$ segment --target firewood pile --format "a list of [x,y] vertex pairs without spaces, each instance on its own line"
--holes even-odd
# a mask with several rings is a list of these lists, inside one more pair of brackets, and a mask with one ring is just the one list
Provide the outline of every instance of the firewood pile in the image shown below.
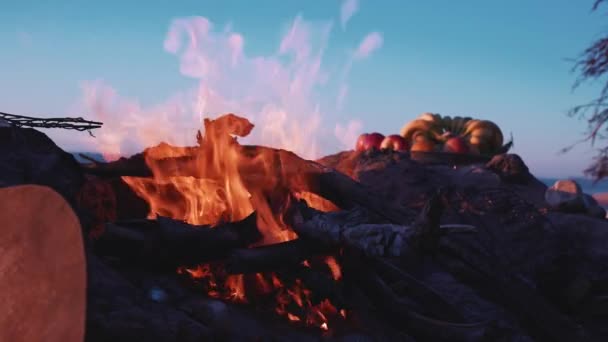
[[[259,146],[240,145],[232,136],[246,136],[253,127],[235,115],[207,121],[205,133],[199,136],[199,146],[180,149],[180,156],[150,158],[151,151],[108,163],[97,161],[81,165],[38,130],[15,127],[0,127],[0,187],[35,183],[53,188],[71,204],[80,219],[86,246],[87,288],[86,341],[166,341],[243,340],[296,341],[321,340],[462,341],[599,341],[608,339],[608,227],[606,220],[548,210],[543,198],[546,187],[532,175],[518,155],[502,154],[485,163],[425,163],[399,151],[347,151],[310,162],[288,151]],[[251,195],[254,210],[240,217],[228,216],[209,224],[191,223],[162,211],[164,207],[144,201],[130,184],[134,178],[151,180],[162,170],[163,176],[201,178],[198,168],[202,157],[224,160],[217,150],[206,151],[213,139],[224,139],[241,161],[236,170]],[[262,223],[275,217],[286,231],[284,240],[270,240]],[[171,194],[164,184],[145,183],[150,194]],[[253,161],[264,155],[264,166]],[[170,198],[177,202],[185,200],[175,194]]]

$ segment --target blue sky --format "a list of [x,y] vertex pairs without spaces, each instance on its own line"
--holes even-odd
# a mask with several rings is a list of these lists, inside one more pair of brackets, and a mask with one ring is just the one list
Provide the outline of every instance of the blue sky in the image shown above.
[[[62,116],[72,112],[74,105],[82,96],[82,81],[101,79],[127,98],[136,98],[143,106],[157,103],[181,90],[196,86],[198,81],[179,73],[179,58],[163,49],[163,42],[173,19],[202,15],[218,26],[229,24],[245,38],[244,53],[251,56],[270,55],[275,51],[291,21],[299,14],[306,20],[333,22],[323,62],[328,70],[337,70],[367,34],[378,31],[382,36],[382,44],[370,57],[356,62],[348,76],[348,96],[343,108],[324,112],[328,119],[319,134],[332,134],[334,123],[358,118],[367,132],[397,133],[402,125],[426,110],[444,114],[477,116],[498,122],[507,136],[513,133],[515,148],[538,176],[557,176],[578,175],[589,162],[593,152],[586,144],[565,155],[558,155],[559,149],[577,140],[586,127],[584,122],[566,117],[568,108],[591,98],[597,93],[598,85],[586,86],[572,92],[574,78],[568,58],[576,57],[589,43],[606,29],[604,13],[590,13],[592,1],[553,0],[549,1],[516,0],[507,2],[472,0],[466,1],[360,0],[356,11],[343,30],[340,24],[340,1],[325,0],[291,1],[284,0],[240,1],[88,1],[0,1],[0,111],[22,114]],[[82,147],[64,132],[50,132],[51,136],[67,150]],[[332,103],[336,92],[322,93],[318,96],[321,103]]]

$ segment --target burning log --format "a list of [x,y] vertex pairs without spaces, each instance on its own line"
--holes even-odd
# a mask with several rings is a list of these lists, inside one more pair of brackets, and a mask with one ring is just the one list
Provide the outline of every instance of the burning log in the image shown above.
[[145,267],[150,266],[157,268],[165,267],[174,269],[179,266],[195,265],[204,262],[226,258],[234,249],[243,248],[259,240],[261,236],[256,225],[256,214],[252,214],[240,222],[225,223],[212,227],[207,225],[197,226],[163,217],[159,217],[156,221],[143,221],[139,226],[123,227],[113,224],[107,224],[105,232],[96,243],[101,253],[118,257],[123,261],[134,262]]
[[[361,184],[347,176],[337,171],[314,162],[300,158],[292,152],[259,146],[241,146],[241,154],[244,158],[238,168],[245,185],[259,185],[261,180],[267,179],[267,171],[264,166],[250,162],[264,155],[266,160],[273,160],[272,172],[279,177],[274,181],[293,191],[307,191],[323,197],[343,209],[349,209],[355,206],[362,206],[379,215],[388,219],[392,222],[403,224],[413,217],[406,209],[392,204],[387,200],[369,190]],[[116,177],[120,176],[143,177],[152,177],[153,173],[143,154],[138,154],[128,158],[122,158],[116,161],[108,163],[94,163],[82,165],[84,172],[102,177]],[[165,176],[186,176],[197,177],[199,173],[197,169],[197,159],[206,157],[193,155],[179,157],[156,159],[150,161],[156,169],[162,169]]]
[[226,262],[226,272],[233,274],[237,274],[258,273],[270,271],[277,271],[289,267],[296,266],[312,256],[327,253],[330,251],[327,247],[314,241],[303,239],[297,239],[286,242],[254,248],[238,249],[233,251]]
[[350,300],[347,300],[343,290],[343,284],[338,282],[327,274],[312,269],[312,268],[300,265],[290,271],[288,276],[285,271],[279,273],[282,279],[290,278],[295,279],[300,279],[306,288],[307,288],[311,291],[315,304],[320,302],[325,299],[329,299],[338,309],[344,308],[348,309],[352,307]]

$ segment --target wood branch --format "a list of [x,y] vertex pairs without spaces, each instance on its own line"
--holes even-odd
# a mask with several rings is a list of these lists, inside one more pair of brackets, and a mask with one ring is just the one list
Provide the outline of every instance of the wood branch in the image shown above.
[[389,274],[391,279],[400,282],[401,289],[418,302],[422,303],[424,307],[437,315],[437,318],[454,321],[461,322],[465,320],[458,310],[434,290],[405,271],[401,269],[385,259],[379,258],[373,258],[370,262],[377,271],[382,271],[383,274]]
[[[501,271],[500,267],[491,267],[487,264],[487,258],[476,255],[472,256],[454,242],[445,238],[441,243],[441,252],[438,259],[441,266],[462,281],[478,291],[481,295],[510,309],[533,336],[540,340],[563,341],[594,341],[583,329],[569,318],[561,313],[520,279],[510,276],[508,272]],[[486,269],[493,269],[491,273],[482,270]]]
[[256,215],[254,213],[243,220],[238,222],[221,224],[215,227],[207,226],[196,226],[163,217],[159,217],[154,228],[150,228],[149,223],[146,223],[146,228],[130,227],[123,227],[107,223],[105,232],[96,243],[99,253],[116,257],[125,263],[134,263],[145,268],[174,268],[180,266],[188,266],[225,258],[234,250],[238,248],[244,248],[253,243],[258,241],[261,237],[256,225]]
[[377,304],[383,308],[385,315],[389,316],[391,320],[397,320],[416,336],[423,338],[429,338],[434,340],[455,341],[482,341],[486,332],[491,327],[491,322],[461,323],[456,323],[429,317],[409,308],[407,302],[395,295],[392,291],[380,277],[372,275],[368,277],[373,289],[372,293],[374,298],[378,299]]
[[104,124],[100,122],[86,120],[80,117],[76,118],[41,118],[18,115],[0,112],[0,121],[7,121],[11,126],[22,127],[51,128],[57,128],[81,131],[88,131],[99,128]]
[[287,267],[294,267],[309,258],[316,255],[328,253],[330,249],[323,245],[313,241],[302,239],[298,239],[290,241],[276,244],[253,248],[243,249],[238,249],[233,251],[226,262],[226,271],[232,274],[236,274],[259,273],[269,271],[278,271]]
[[[423,256],[436,251],[440,238],[451,230],[452,225],[445,225],[450,228],[442,229],[439,223],[439,217],[442,210],[440,196],[436,195],[429,200],[419,218],[415,220],[413,224],[408,226],[388,223],[370,223],[370,216],[366,210],[359,207],[349,210],[327,213],[320,212],[309,207],[301,201],[295,201],[288,210],[289,223],[299,236],[318,241],[328,246],[353,248],[363,253],[368,257],[414,257]],[[456,226],[454,232],[469,232],[470,230],[462,230],[460,226]]]
[[374,266],[362,258],[360,254],[350,253],[347,257],[348,262],[344,265],[345,273],[349,275],[351,283],[357,284],[376,306],[382,316],[398,328],[404,329],[414,336],[424,340],[461,341],[480,341],[491,327],[491,322],[479,322],[471,323],[455,322],[436,318],[420,312],[428,312],[427,308],[417,305],[413,302],[397,296],[375,271]]
[[446,191],[443,189],[439,189],[434,193],[433,193],[427,201],[411,227],[412,234],[410,240],[414,249],[420,252],[420,254],[429,254],[434,257],[438,251],[440,239],[444,232],[440,227],[440,222],[441,216],[444,210],[443,201],[443,196]]

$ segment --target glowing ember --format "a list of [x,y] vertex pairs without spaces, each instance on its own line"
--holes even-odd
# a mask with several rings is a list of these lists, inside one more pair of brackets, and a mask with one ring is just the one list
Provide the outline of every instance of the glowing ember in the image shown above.
[[287,313],[287,316],[290,321],[292,321],[296,322],[300,321],[300,318],[290,313]]
[[[207,265],[200,265],[193,269],[183,269],[187,272],[195,279],[201,279],[210,274],[210,271],[208,267],[204,267]],[[181,268],[178,272],[182,270]]]
[[342,276],[340,267],[337,262],[333,256],[328,256],[325,260],[331,271],[334,279],[336,280],[340,280]]
[[346,310],[342,309],[340,311],[340,315],[344,318],[346,318]]

